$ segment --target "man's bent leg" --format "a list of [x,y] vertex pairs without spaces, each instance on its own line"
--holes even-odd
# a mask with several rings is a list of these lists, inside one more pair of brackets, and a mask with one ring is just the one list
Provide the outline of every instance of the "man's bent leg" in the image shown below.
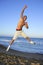
[[21,35],[29,41],[31,41],[29,37],[27,37],[27,36],[22,30]]
[[25,38],[30,42],[28,43],[35,44],[35,42],[34,42],[28,37]]
[[29,43],[34,44],[36,44],[25,34],[22,30],[21,35],[29,41]]
[[30,42],[32,40],[28,37],[25,38]]

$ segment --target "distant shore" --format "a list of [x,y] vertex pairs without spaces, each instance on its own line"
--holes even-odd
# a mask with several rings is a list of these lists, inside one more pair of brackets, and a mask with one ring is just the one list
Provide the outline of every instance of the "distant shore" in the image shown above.
[[0,65],[35,65],[35,64],[39,65],[43,65],[43,54],[31,53],[26,53],[14,50],[11,49],[7,52],[5,51],[6,49],[7,48],[2,45],[0,45]]

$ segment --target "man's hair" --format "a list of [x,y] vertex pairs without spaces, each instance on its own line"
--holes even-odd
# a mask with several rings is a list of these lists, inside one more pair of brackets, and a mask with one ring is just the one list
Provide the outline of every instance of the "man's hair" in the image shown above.
[[27,20],[27,16],[26,15],[25,15],[22,17],[26,17]]

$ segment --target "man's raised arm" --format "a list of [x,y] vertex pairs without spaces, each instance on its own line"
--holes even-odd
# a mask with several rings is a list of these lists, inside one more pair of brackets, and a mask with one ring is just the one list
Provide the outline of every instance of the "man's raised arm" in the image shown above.
[[21,15],[19,16],[23,17],[24,10],[28,7],[25,5],[21,12]]

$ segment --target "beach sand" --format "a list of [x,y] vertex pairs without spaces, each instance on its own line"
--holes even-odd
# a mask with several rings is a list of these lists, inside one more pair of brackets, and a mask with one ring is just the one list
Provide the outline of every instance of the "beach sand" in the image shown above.
[[0,65],[43,65],[43,54],[34,53],[30,53],[22,52],[10,49],[7,53],[6,51],[6,47],[2,45],[0,45]]

